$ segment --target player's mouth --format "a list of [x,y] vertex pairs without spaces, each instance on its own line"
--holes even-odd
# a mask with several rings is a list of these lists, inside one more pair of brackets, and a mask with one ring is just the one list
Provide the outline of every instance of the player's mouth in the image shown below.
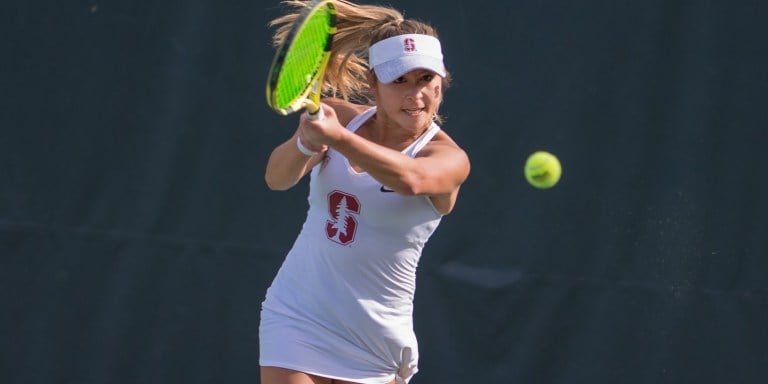
[[417,116],[422,112],[424,111],[424,108],[411,108],[407,109],[402,109],[405,113],[411,116]]

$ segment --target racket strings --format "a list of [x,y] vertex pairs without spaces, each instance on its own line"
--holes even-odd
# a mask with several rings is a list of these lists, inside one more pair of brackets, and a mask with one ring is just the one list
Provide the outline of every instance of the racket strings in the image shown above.
[[308,18],[292,42],[284,60],[280,75],[275,88],[277,106],[284,109],[297,101],[296,100],[304,95],[322,63],[330,30],[329,26],[330,12],[324,11],[316,11]]

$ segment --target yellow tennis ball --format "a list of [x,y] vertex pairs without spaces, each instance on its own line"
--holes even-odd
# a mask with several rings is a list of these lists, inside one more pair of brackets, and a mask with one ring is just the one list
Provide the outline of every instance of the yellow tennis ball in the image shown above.
[[528,182],[533,186],[540,189],[547,189],[556,185],[560,179],[562,170],[559,159],[551,153],[544,151],[538,151],[531,154],[526,161],[524,169],[525,176]]

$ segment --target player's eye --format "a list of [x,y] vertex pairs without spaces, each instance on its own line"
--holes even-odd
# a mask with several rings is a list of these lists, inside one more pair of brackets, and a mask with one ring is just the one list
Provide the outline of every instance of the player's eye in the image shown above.
[[400,84],[406,82],[406,80],[404,76],[401,76],[394,80],[392,83],[396,84]]
[[430,82],[434,77],[436,75],[429,73],[431,74],[426,74],[421,77],[421,80],[426,82]]

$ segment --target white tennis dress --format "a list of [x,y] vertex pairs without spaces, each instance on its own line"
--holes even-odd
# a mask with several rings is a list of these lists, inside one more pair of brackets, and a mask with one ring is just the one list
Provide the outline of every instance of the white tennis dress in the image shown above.
[[[367,384],[388,383],[398,375],[398,381],[408,381],[417,370],[418,354],[417,341],[413,330],[412,315],[417,265],[425,244],[442,219],[427,196],[404,196],[392,191],[367,174],[356,172],[339,152],[329,149],[325,160],[311,171],[308,215],[301,231],[268,290],[262,306],[260,330],[260,365],[281,367],[341,380]],[[432,124],[404,153],[412,157],[440,130],[439,126]],[[377,111],[374,107],[354,118],[346,128],[354,132]],[[409,361],[402,361],[402,352],[407,347],[413,351]]]

